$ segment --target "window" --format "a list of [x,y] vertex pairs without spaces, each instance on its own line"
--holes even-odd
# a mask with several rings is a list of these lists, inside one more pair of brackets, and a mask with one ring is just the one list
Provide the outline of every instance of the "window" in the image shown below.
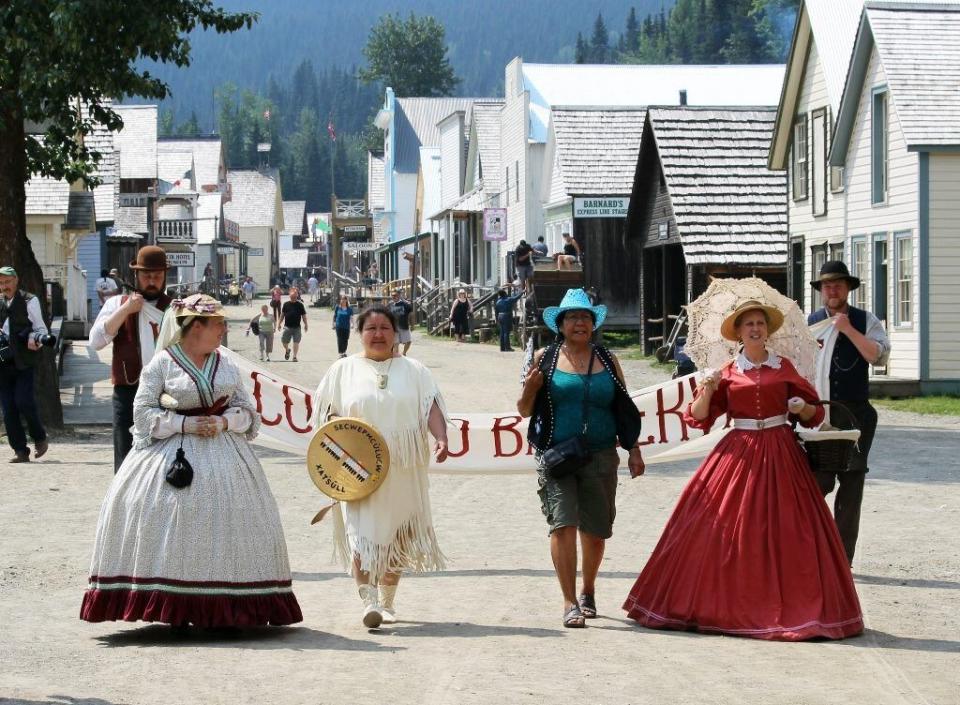
[[875,233],[873,245],[873,312],[885,325],[888,317],[887,310],[888,263],[887,258],[887,233]]
[[885,203],[887,199],[888,159],[887,104],[887,93],[885,89],[878,89],[873,93],[872,108],[871,146],[872,198],[872,204],[878,204]]
[[[811,266],[812,280],[818,279],[820,270],[827,259],[827,244],[813,246],[810,248],[811,256]],[[810,310],[813,311],[821,307],[820,293],[811,287],[811,303]]]
[[669,235],[669,223],[665,221],[662,221],[657,224],[658,232],[658,240],[664,240],[668,239]]
[[827,190],[826,180],[828,171],[826,161],[827,152],[826,147],[827,133],[826,112],[822,109],[812,113],[812,164],[811,181],[812,197],[811,201],[813,216],[820,216],[825,215],[827,211],[827,204],[826,200]]
[[868,245],[866,237],[860,236],[852,239],[850,254],[850,274],[861,279],[861,286],[857,289],[850,292],[849,303],[859,308],[866,308],[870,307],[869,290],[870,271],[868,265]]
[[794,126],[793,153],[793,198],[797,201],[806,199],[808,195],[807,185],[808,181],[808,157],[806,116],[802,115]]
[[[830,169],[830,186],[831,192],[842,192],[844,189],[844,167],[832,166]],[[832,138],[833,132],[833,116],[832,111],[828,113],[828,136]]]
[[913,283],[913,246],[912,233],[895,233],[896,278],[895,303],[895,325],[902,326],[908,326],[912,323]]
[[842,243],[831,243],[829,246],[829,259],[833,261],[844,261],[844,244]]
[[804,242],[802,237],[791,241],[791,248],[790,252],[791,264],[791,296],[802,308],[803,302],[803,296],[807,289],[807,285],[804,274]]

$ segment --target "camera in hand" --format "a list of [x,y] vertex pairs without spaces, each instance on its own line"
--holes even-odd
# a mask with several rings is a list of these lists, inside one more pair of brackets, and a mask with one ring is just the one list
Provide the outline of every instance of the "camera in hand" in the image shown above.
[[47,333],[33,333],[32,336],[36,344],[41,346],[52,347],[56,345],[57,339],[54,335]]

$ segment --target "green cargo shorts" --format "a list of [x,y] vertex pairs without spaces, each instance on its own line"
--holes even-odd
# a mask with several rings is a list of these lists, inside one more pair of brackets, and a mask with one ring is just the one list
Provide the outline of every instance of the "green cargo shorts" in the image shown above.
[[616,512],[615,501],[618,481],[617,472],[619,457],[615,447],[593,453],[590,461],[576,473],[560,479],[554,479],[546,476],[542,468],[538,469],[539,488],[538,493],[541,500],[542,510],[550,527],[548,535],[560,527],[575,526],[581,531],[592,534],[604,539],[611,537]]

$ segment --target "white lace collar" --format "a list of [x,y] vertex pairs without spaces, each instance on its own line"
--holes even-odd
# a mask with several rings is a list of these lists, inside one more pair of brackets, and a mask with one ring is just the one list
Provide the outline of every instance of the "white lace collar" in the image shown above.
[[739,372],[742,373],[754,369],[758,369],[764,365],[773,369],[781,369],[781,358],[772,351],[768,351],[768,356],[766,360],[758,364],[751,362],[741,350],[736,359],[735,365]]

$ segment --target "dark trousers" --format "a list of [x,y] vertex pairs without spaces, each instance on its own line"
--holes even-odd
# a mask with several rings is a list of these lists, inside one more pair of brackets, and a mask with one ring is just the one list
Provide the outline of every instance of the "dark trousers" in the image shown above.
[[507,351],[511,349],[510,342],[510,336],[512,325],[512,316],[508,313],[497,313],[497,319],[499,326],[500,348],[501,351]]
[[133,403],[139,385],[115,385],[113,395],[113,438],[115,474],[132,448]]
[[345,354],[347,349],[350,332],[350,328],[340,328],[336,328],[338,352],[340,354]]
[[47,435],[39,417],[35,402],[34,381],[34,368],[30,367],[18,371],[12,363],[5,363],[0,373],[0,400],[9,444],[17,454],[29,453],[26,436],[23,425],[25,421],[31,437],[35,443],[45,440]]
[[[837,487],[834,502],[834,517],[848,560],[852,565],[858,536],[865,476],[868,471],[868,456],[875,434],[877,423],[877,412],[869,402],[840,402],[852,412],[861,433],[858,448],[854,450],[847,470],[843,472],[816,472],[815,476],[824,498]],[[837,428],[848,429],[854,426],[843,412],[832,408],[830,423]]]

